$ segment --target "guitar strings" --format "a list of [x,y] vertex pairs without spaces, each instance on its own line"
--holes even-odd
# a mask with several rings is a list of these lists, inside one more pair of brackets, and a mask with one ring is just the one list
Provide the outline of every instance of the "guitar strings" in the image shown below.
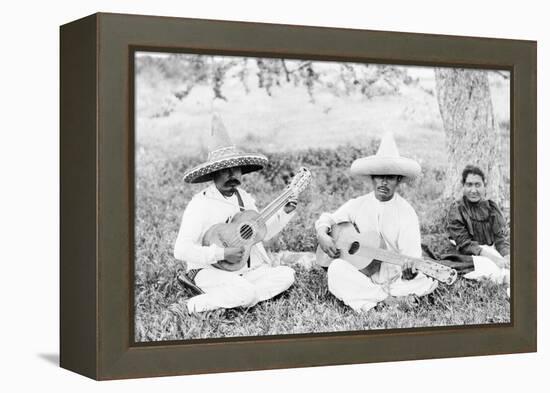
[[[254,232],[253,227],[261,220],[267,221],[273,214],[285,205],[294,191],[291,187],[294,184],[299,193],[304,186],[297,187],[294,183],[298,183],[297,178],[304,182],[304,179],[299,179],[304,177],[307,182],[309,171],[301,169],[299,173],[294,178],[290,186],[273,201],[260,212],[258,216],[253,222],[245,231],[243,234],[237,233],[229,243],[237,247],[243,245],[243,237],[248,237]],[[243,260],[245,255],[244,253]]]
[[243,245],[243,239],[248,237],[255,231],[251,228],[256,225],[260,220],[267,221],[272,214],[273,214],[286,204],[293,191],[289,188],[284,192],[259,213],[259,215],[243,233],[235,235],[230,241],[229,243],[238,246]]
[[[282,205],[282,203],[278,203],[278,200],[283,199],[281,200],[286,200],[285,194],[287,194],[288,190],[284,192],[271,203],[262,211],[257,219],[253,221],[249,227],[246,231],[239,235],[239,234],[235,235],[229,242],[238,246],[243,244],[242,239],[248,237],[253,233],[252,226],[255,226],[259,221],[264,219],[263,217],[268,217],[272,215],[277,209],[273,208],[278,205]],[[265,219],[266,221],[268,218]]]
[[257,219],[253,221],[252,225],[242,234],[237,234],[230,240],[230,244],[236,244],[236,246],[242,245],[243,237],[249,237],[253,232],[252,226],[254,226],[261,220],[267,221],[267,219],[282,207],[287,202],[287,198],[291,195],[285,195],[293,192],[291,187],[294,183],[298,183],[298,179],[304,180],[300,178],[304,178],[307,179],[306,174],[309,172],[301,171],[305,173],[299,173],[294,177],[293,181],[289,187],[265,208],[260,213]]
[[[288,186],[286,190],[260,212],[258,218],[253,221],[251,226],[240,236],[237,234],[231,239],[230,243],[239,246],[243,244],[243,237],[249,237],[253,232],[252,226],[255,226],[260,220],[267,221],[272,215],[286,204],[290,195],[294,192],[291,186],[295,183],[299,183],[301,181],[308,180],[307,174],[310,172],[306,171],[301,171],[304,173],[299,173],[294,177],[293,181],[290,186]],[[297,187],[294,185],[299,191],[304,186]]]
[[[427,261],[422,258],[412,257],[407,257],[415,262],[418,270],[423,273],[438,280],[442,279],[441,278],[440,274],[451,274],[453,269],[447,266],[439,264],[436,262]],[[393,261],[402,259],[391,251],[378,248],[371,250],[375,253],[375,257],[387,261],[388,259],[395,260]]]

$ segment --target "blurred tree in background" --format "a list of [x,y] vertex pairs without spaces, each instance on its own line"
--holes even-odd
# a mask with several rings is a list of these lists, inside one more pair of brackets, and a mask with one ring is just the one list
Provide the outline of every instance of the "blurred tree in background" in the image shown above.
[[467,164],[477,165],[484,171],[487,177],[487,196],[501,204],[504,196],[508,196],[509,192],[503,192],[502,163],[496,158],[500,156],[500,142],[494,116],[487,71],[455,68],[435,68],[437,98],[446,136],[446,143],[449,160],[447,172],[447,181],[444,197],[453,198],[460,194],[460,185],[461,173]]

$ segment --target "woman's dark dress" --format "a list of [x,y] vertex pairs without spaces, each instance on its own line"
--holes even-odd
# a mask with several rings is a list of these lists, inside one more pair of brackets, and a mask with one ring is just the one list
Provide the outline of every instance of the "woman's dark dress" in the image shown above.
[[494,245],[497,251],[503,256],[509,255],[510,251],[507,224],[505,218],[495,202],[491,200],[482,200],[474,204],[464,197],[454,202],[450,207],[447,215],[446,228],[449,239],[453,241],[459,254],[446,254],[439,257],[439,262],[455,269],[460,274],[465,274],[474,271],[473,256],[480,255],[482,249],[480,245]]

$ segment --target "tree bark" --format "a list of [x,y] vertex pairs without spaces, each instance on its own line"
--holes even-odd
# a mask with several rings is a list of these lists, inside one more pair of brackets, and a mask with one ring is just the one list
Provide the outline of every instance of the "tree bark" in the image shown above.
[[461,173],[466,165],[471,164],[480,167],[486,175],[487,187],[487,193],[486,197],[500,203],[502,198],[500,192],[502,180],[501,176],[500,149],[499,136],[495,124],[487,71],[477,70],[446,68],[436,68],[435,73],[437,97],[446,137],[446,142],[448,157],[448,169],[444,197],[456,199],[461,196]]

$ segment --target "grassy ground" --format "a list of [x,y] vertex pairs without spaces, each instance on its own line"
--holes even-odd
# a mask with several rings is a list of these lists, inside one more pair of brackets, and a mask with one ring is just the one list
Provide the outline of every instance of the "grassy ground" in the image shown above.
[[247,309],[222,310],[198,314],[188,314],[185,305],[186,295],[177,289],[177,284],[173,280],[165,285],[171,288],[167,297],[161,291],[151,290],[137,293],[138,308],[149,312],[139,314],[136,327],[137,341],[152,341],[223,337],[311,333],[380,329],[498,323],[509,322],[509,303],[506,297],[505,287],[487,282],[474,282],[460,279],[452,286],[440,285],[432,294],[421,298],[399,298],[395,302],[381,303],[367,313],[356,313],[339,301],[328,292],[325,270],[317,267],[310,268],[294,265],[296,272],[296,283],[291,289],[275,298]]

